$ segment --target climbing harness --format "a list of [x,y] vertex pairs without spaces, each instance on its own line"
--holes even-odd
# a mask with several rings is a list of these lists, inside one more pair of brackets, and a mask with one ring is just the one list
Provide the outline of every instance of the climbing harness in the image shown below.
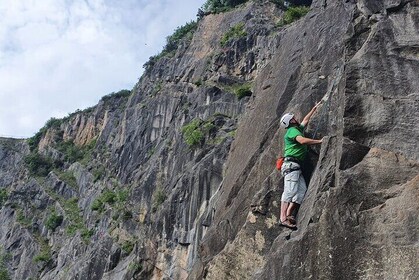
[[322,123],[324,118],[329,110],[330,105],[331,101],[331,96],[334,90],[336,83],[337,80],[340,80],[342,74],[342,70],[343,66],[341,66],[337,71],[337,73],[330,87],[323,98],[322,98],[321,102],[327,102],[326,105],[327,106],[322,106],[320,114],[320,118],[315,129],[314,133],[312,137],[313,139],[315,138],[321,123]]
[[296,171],[301,170],[300,167],[294,166],[296,167],[292,167],[287,169],[283,171],[282,175],[285,176],[292,172]]

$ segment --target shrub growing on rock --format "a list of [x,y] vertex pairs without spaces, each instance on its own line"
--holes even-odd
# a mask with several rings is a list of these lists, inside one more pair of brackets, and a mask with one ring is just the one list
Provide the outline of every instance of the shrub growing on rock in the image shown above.
[[184,141],[190,146],[195,146],[201,143],[204,138],[204,135],[200,128],[202,121],[199,119],[194,119],[188,124],[184,126],[183,126],[182,130]]
[[197,28],[197,22],[193,21],[176,28],[173,34],[166,38],[166,44],[161,53],[150,57],[148,61],[142,66],[147,72],[151,69],[160,58],[167,56],[173,56],[175,52],[179,46],[180,42],[184,39],[191,40],[193,34]]
[[231,9],[240,4],[246,3],[249,0],[207,0],[202,7],[202,10],[206,13],[218,13],[227,11]]
[[124,98],[130,96],[131,92],[132,91],[124,89],[115,93],[114,91],[113,93],[103,96],[101,99],[101,101],[106,102],[110,100],[115,99]]
[[4,202],[8,199],[8,194],[6,189],[2,189],[1,191],[0,189],[0,208],[2,207]]
[[249,84],[245,84],[240,86],[235,90],[235,93],[237,96],[239,100],[243,98],[244,97],[253,95],[252,94],[251,87]]
[[98,198],[97,199],[96,198],[92,204],[91,209],[94,211],[102,212],[104,208],[103,202]]
[[220,41],[221,46],[226,46],[226,45],[229,41],[233,39],[238,39],[247,36],[247,32],[244,29],[244,23],[239,23],[231,27],[231,29],[224,34]]
[[299,19],[307,14],[310,9],[309,7],[303,6],[294,6],[287,8],[287,9],[284,14],[282,19],[279,21],[278,26],[280,27],[291,23]]
[[0,279],[5,280],[11,280],[10,276],[6,267],[6,263],[10,257],[12,255],[4,253],[2,248],[0,248]]
[[123,251],[129,255],[132,251],[135,245],[135,243],[133,241],[127,240],[123,242],[122,246],[121,246]]
[[55,211],[52,211],[46,222],[46,227],[51,230],[54,231],[55,231],[56,228],[61,225],[63,221],[63,217],[62,215],[58,215]]
[[160,188],[157,188],[154,194],[153,193],[152,211],[155,212],[158,208],[166,199],[166,195],[164,191]]
[[39,176],[43,176],[41,177],[47,176],[49,172],[53,169],[55,165],[52,159],[48,157],[44,156],[40,154],[36,151],[35,151],[26,156],[24,160],[24,161],[29,170],[32,175]]
[[37,236],[36,238],[40,246],[40,252],[34,257],[34,261],[37,262],[43,262],[48,263],[51,259],[51,250],[48,244],[48,241],[40,236]]

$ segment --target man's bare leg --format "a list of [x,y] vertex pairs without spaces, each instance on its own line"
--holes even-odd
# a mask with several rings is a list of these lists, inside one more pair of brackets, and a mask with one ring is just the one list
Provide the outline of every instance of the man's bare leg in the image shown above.
[[[291,204],[293,204],[295,205],[295,203],[291,203],[283,201],[281,201],[281,206],[280,221],[282,225],[285,225],[290,228],[296,228],[296,226],[291,223],[287,220],[288,210],[290,208]],[[295,208],[295,206],[293,207]]]
[[[299,204],[292,202],[290,202],[289,205],[286,210],[286,214],[285,218],[289,216],[294,216],[294,210],[298,208]],[[294,224],[295,223],[295,219],[294,221],[289,221]]]
[[280,221],[283,222],[286,220],[287,214],[287,210],[289,206],[290,203],[289,202],[281,201],[281,208],[280,217]]

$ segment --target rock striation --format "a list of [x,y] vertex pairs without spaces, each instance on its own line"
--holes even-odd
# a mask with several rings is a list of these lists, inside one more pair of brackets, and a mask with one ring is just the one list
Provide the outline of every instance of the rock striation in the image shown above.
[[[0,273],[6,273],[12,279],[332,279],[418,279],[419,187],[418,109],[419,97],[419,2],[411,0],[361,0],[335,1],[319,0],[313,2],[306,17],[284,26],[277,24],[285,12],[271,1],[250,1],[226,13],[204,15],[192,36],[183,39],[174,53],[160,57],[147,65],[145,72],[131,92],[124,91],[106,96],[93,108],[77,112],[62,120],[52,120],[29,140],[0,139]],[[278,226],[279,201],[283,186],[281,175],[275,170],[276,156],[281,153],[284,131],[279,128],[279,118],[284,112],[294,111],[300,118],[320,99],[324,101],[307,128],[307,135],[325,138],[321,147],[311,149],[306,167],[309,189],[298,214],[298,230],[294,232]],[[231,28],[242,29],[241,36],[223,37]],[[245,97],[235,95],[246,91]]]

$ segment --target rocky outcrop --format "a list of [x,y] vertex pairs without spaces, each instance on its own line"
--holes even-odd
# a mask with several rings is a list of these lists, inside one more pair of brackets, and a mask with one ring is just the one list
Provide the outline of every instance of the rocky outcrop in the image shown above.
[[[203,242],[202,264],[195,265],[200,277],[218,279],[223,275],[229,275],[233,279],[372,279],[417,278],[418,266],[414,263],[418,252],[414,245],[417,241],[417,203],[408,197],[417,197],[417,146],[409,141],[417,138],[415,123],[419,116],[413,108],[417,102],[418,88],[417,84],[418,62],[411,54],[418,44],[417,27],[413,26],[418,10],[417,3],[411,2],[385,3],[379,7],[368,1],[353,3],[329,3],[313,2],[312,10],[303,20],[287,29],[281,38],[282,43],[272,61],[258,77],[254,110],[248,111],[238,130],[227,164],[223,198],[214,219],[215,226],[209,229]],[[312,123],[323,122],[319,136],[329,135],[318,156],[318,163],[311,179],[307,197],[299,212],[299,230],[293,233],[276,228],[277,237],[272,238],[270,231],[271,220],[277,220],[279,194],[276,190],[277,174],[272,173],[273,157],[284,132],[278,132],[278,118],[285,111],[293,110],[303,113],[326,93],[329,87],[331,93]],[[408,82],[399,71],[413,73]],[[400,264],[401,252],[406,252],[406,261]],[[264,240],[264,246],[255,246],[256,240]],[[277,87],[262,90],[267,83]],[[325,85],[321,76],[329,77]],[[260,199],[250,203],[253,196]],[[316,129],[312,126],[307,129],[312,132]],[[252,262],[243,262],[248,257]],[[273,70],[277,74],[271,78]],[[261,185],[264,193],[260,193]]]
[[[12,258],[0,258],[0,270],[4,265],[12,279],[288,279],[416,279],[419,275],[417,240],[418,229],[418,133],[418,51],[419,39],[417,22],[419,7],[417,1],[313,1],[309,14],[302,19],[283,27],[276,24],[284,12],[270,1],[251,1],[226,13],[207,15],[200,20],[194,35],[181,41],[175,53],[161,57],[150,64],[131,93],[121,92],[104,97],[94,108],[77,112],[62,120],[51,122],[29,141],[0,139],[0,245]],[[293,111],[301,118],[320,98],[323,102],[307,129],[308,136],[325,137],[321,147],[313,148],[305,168],[310,184],[305,200],[298,213],[298,230],[294,232],[278,226],[279,202],[283,182],[273,163],[281,150],[284,131],[279,128],[279,118],[284,112]],[[231,27],[242,28],[244,32],[221,45],[220,41]],[[250,87],[252,95],[239,99],[235,92]]]

